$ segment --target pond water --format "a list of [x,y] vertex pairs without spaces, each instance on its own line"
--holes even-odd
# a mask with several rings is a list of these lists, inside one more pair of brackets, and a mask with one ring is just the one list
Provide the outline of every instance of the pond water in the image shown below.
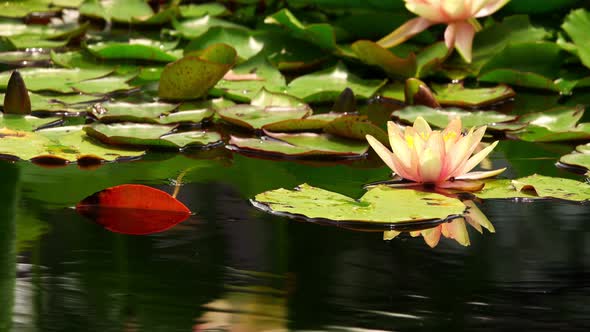
[[[262,160],[219,149],[186,155],[151,154],[142,161],[106,164],[95,169],[81,169],[76,166],[45,168],[29,163],[0,162],[0,241],[0,277],[0,326],[12,325],[12,331],[427,331],[487,330],[584,331],[590,326],[590,205],[556,201],[515,202],[504,200],[487,200],[479,206],[496,227],[496,234],[470,232],[471,246],[465,247],[445,238],[436,248],[429,248],[422,239],[407,236],[384,242],[382,233],[355,231],[292,220],[263,213],[249,204],[249,199],[260,192],[281,187],[289,188],[304,183],[356,197],[362,195],[362,184],[387,178],[389,170],[364,160],[342,164]],[[161,233],[143,236],[116,234],[77,214],[72,207],[82,198],[107,187],[125,183],[144,183],[172,193],[174,179],[186,169],[186,174],[178,198],[196,213],[187,220]],[[555,160],[572,147],[503,141],[492,157],[493,166],[510,165],[508,177],[513,178],[539,172],[546,175],[577,177],[554,167]],[[507,160],[506,155],[527,157]]]

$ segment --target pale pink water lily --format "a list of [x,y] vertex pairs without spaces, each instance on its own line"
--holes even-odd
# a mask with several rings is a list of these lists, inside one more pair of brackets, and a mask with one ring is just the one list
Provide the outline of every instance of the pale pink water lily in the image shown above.
[[371,135],[366,136],[370,145],[391,170],[402,178],[419,183],[430,183],[442,188],[456,187],[455,180],[473,180],[491,177],[502,173],[506,168],[489,171],[469,172],[474,168],[494,149],[498,141],[493,143],[474,154],[486,130],[486,126],[478,128],[473,128],[466,134],[462,134],[462,126],[460,118],[453,119],[443,131],[433,130],[422,117],[417,117],[412,127],[408,126],[403,132],[394,122],[388,122],[388,131],[390,144],[393,152],[386,147]]
[[423,31],[432,25],[439,24],[448,24],[444,36],[447,48],[452,49],[454,46],[466,62],[471,62],[472,56],[472,46],[474,34],[482,28],[475,18],[487,16],[492,14],[497,11],[511,0],[405,0],[407,9],[419,16],[405,23],[390,34],[379,41],[377,43],[386,48],[395,46]]

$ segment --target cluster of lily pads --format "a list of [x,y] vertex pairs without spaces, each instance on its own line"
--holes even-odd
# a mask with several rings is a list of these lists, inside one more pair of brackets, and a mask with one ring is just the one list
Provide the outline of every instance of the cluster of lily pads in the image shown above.
[[[368,154],[367,134],[388,146],[385,121],[394,119],[407,125],[420,116],[434,127],[444,128],[452,118],[460,117],[465,127],[487,125],[492,135],[533,142],[589,141],[590,125],[584,118],[584,100],[574,93],[590,86],[590,47],[584,34],[590,30],[590,11],[579,9],[564,13],[562,24],[531,23],[517,0],[492,18],[488,18],[474,38],[471,63],[467,63],[441,40],[442,26],[428,29],[407,42],[388,49],[375,41],[413,17],[403,9],[404,1],[369,1],[361,7],[357,1],[290,0],[257,2],[227,1],[192,3],[187,1],[101,0],[23,0],[4,2],[0,14],[0,90],[5,91],[3,112],[0,118],[0,154],[13,159],[32,160],[39,163],[96,163],[142,157],[149,148],[181,151],[225,146],[231,150],[276,158],[309,158],[338,159],[365,158]],[[435,205],[436,215],[426,214],[431,193],[412,202],[411,210],[425,212],[409,219],[407,212],[398,218],[394,212],[375,211],[383,199],[395,199],[398,189],[375,187],[358,201],[332,193],[306,191],[321,190],[302,186],[307,195],[325,197],[329,211],[309,213],[297,201],[290,190],[257,195],[256,201],[276,211],[332,220],[362,220],[387,223],[387,227],[410,220],[427,220],[460,214],[467,208],[459,199],[450,204],[457,209],[448,212]],[[513,88],[538,90],[555,97],[560,106],[549,110],[539,108],[509,110],[516,93]],[[489,198],[502,189],[506,191],[496,197],[520,197],[523,188],[533,187],[539,197],[570,198],[540,191],[540,185],[498,180],[487,185],[476,197]],[[581,145],[559,162],[587,170],[590,166],[588,145]],[[14,69],[18,69],[22,81],[10,84]],[[556,4],[538,4],[536,10],[552,10]],[[334,201],[344,204],[340,213]]]

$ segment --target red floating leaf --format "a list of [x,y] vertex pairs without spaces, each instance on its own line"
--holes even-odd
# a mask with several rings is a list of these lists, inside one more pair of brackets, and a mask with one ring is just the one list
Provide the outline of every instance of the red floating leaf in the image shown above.
[[119,233],[141,235],[149,234],[163,231],[187,219],[192,214],[186,206],[167,193],[154,188],[142,185],[126,184],[105,189],[86,198],[76,205],[76,211],[100,224],[108,230]]

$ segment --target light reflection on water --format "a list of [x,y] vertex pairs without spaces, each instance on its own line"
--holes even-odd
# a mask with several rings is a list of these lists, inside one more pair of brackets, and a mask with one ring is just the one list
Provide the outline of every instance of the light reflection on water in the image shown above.
[[[263,161],[236,157],[226,171],[214,163],[221,176],[188,174],[193,183],[183,186],[179,198],[197,215],[163,233],[141,236],[114,234],[85,219],[67,207],[104,185],[87,180],[93,177],[112,182],[134,182],[144,178],[149,169],[135,170],[125,165],[95,171],[63,170],[47,171],[32,167],[21,169],[22,190],[19,214],[28,216],[16,225],[24,242],[16,243],[20,250],[13,315],[13,331],[380,331],[511,330],[515,329],[575,331],[590,326],[590,255],[590,206],[555,201],[523,203],[504,201],[487,201],[479,206],[496,227],[496,234],[471,232],[471,245],[466,247],[444,240],[433,250],[420,239],[407,236],[384,242],[381,233],[365,233],[294,221],[261,213],[251,206],[247,199],[257,192],[282,186],[289,187],[304,182],[358,196],[361,184],[383,178],[388,172],[334,166],[318,169],[311,166]],[[57,188],[67,188],[69,192],[44,200],[43,195]],[[145,182],[163,185],[169,176],[158,175]],[[130,175],[119,170],[128,168]],[[211,171],[205,164],[203,172]]]

